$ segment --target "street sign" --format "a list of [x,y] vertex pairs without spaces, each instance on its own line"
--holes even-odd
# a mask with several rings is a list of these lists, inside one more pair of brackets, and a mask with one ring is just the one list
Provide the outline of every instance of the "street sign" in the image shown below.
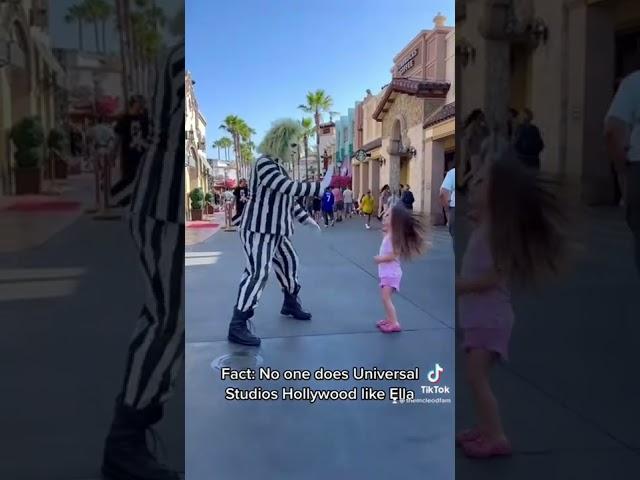
[[361,162],[365,160],[367,158],[367,154],[365,150],[361,149],[357,151],[356,151],[354,157],[355,155],[355,159]]

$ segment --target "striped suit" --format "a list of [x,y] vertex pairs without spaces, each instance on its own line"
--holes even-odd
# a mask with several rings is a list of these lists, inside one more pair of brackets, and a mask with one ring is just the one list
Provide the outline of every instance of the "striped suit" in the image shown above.
[[286,171],[274,160],[269,157],[261,157],[255,163],[252,170],[249,185],[250,197],[238,222],[240,226],[240,236],[243,246],[247,263],[240,284],[236,305],[236,309],[242,312],[248,312],[256,306],[266,283],[271,265],[273,265],[278,280],[284,292],[294,295],[299,290],[298,275],[298,258],[290,239],[293,232],[293,219],[305,224],[309,217],[308,212],[295,200],[299,197],[320,195],[320,182],[298,182],[290,179]]
[[157,410],[165,402],[182,367],[184,356],[184,174],[184,141],[185,135],[184,90],[185,68],[184,43],[170,49],[164,63],[160,65],[154,96],[154,127],[149,148],[142,159],[132,191],[130,229],[138,250],[146,287],[146,300],[139,317],[137,327],[129,347],[122,397],[124,406],[138,411]]

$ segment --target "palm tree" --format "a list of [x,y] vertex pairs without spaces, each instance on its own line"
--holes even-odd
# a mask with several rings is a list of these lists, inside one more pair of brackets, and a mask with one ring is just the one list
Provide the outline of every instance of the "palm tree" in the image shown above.
[[220,159],[220,152],[221,144],[220,146],[221,139],[217,139],[219,140],[214,141],[212,145],[215,148],[217,148],[217,152],[218,152],[217,158]]
[[248,176],[249,168],[254,159],[253,151],[255,147],[253,141],[243,142],[240,149],[241,151],[241,155],[244,165],[244,172],[242,176],[245,178]]
[[219,128],[224,130],[231,134],[233,141],[233,146],[235,154],[236,170],[237,174],[241,175],[242,171],[241,167],[242,163],[241,141],[248,141],[253,133],[255,133],[246,123],[243,119],[236,115],[228,115],[220,126]]
[[[321,89],[319,89],[314,92],[307,92],[306,105],[300,105],[297,107],[307,113],[313,113],[314,117],[316,134],[316,143],[317,149],[319,152],[320,132],[320,125],[322,118],[322,113],[330,111],[334,100]],[[317,163],[318,173],[321,173],[320,160],[319,155],[317,158]]]
[[94,25],[95,42],[95,46],[96,52],[100,52],[99,31],[98,27],[102,8],[102,0],[85,0],[83,4],[86,14],[86,19]]
[[301,137],[301,122],[291,119],[285,119],[274,122],[257,149],[263,154],[270,155],[276,158],[279,158],[281,162],[290,162],[290,157],[289,153],[291,148],[291,144]]
[[[305,164],[308,168],[308,143],[310,136],[314,134],[315,129],[312,118],[303,118],[300,123],[301,125],[301,137],[303,141],[305,156]],[[297,166],[298,174],[298,178],[300,178],[300,165],[298,159],[298,168]]]
[[106,54],[106,22],[110,19],[114,12],[114,9],[112,5],[104,0],[100,0],[97,5],[98,17],[101,24],[101,29],[102,51]]
[[220,144],[220,148],[224,149],[225,151],[225,159],[228,164],[229,160],[229,150],[233,145],[233,144],[232,140],[227,137],[223,137],[218,141]]
[[83,4],[76,4],[78,5],[73,5],[67,10],[67,14],[65,16],[65,23],[71,23],[78,22],[78,33],[79,49],[81,52],[84,48],[83,27],[83,22],[86,18]]
[[340,114],[340,112],[333,111],[329,111],[330,122],[334,121],[332,120],[333,116],[339,116]]

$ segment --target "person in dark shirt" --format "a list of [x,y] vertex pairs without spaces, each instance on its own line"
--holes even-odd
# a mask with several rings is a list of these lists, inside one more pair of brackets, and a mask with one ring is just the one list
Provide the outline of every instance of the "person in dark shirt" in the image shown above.
[[538,127],[533,124],[533,112],[526,108],[523,112],[523,120],[521,125],[515,130],[514,148],[520,160],[526,166],[538,170],[540,169],[540,154],[544,148],[544,144]]
[[238,186],[232,191],[234,195],[236,200],[235,205],[236,212],[234,218],[235,219],[241,216],[243,212],[245,205],[249,198],[249,189],[247,183],[245,179],[240,179]]
[[410,210],[413,210],[413,204],[415,200],[413,194],[410,190],[410,188],[409,184],[408,184],[404,186],[404,190],[401,195],[401,200],[405,207]]
[[335,202],[335,198],[330,188],[328,186],[323,195],[322,200],[322,209],[325,227],[329,227],[329,219],[331,222],[331,226],[335,226],[334,207]]
[[[117,122],[115,129],[121,153],[121,177],[117,184],[113,187],[111,193],[113,197],[116,197],[118,203],[122,205],[128,203],[127,193],[123,193],[128,190],[127,187],[131,186],[136,176],[139,165],[142,157],[147,150],[150,132],[150,126],[149,115],[145,105],[145,101],[143,97],[139,95],[131,96],[127,113]],[[125,198],[118,198],[123,194]]]

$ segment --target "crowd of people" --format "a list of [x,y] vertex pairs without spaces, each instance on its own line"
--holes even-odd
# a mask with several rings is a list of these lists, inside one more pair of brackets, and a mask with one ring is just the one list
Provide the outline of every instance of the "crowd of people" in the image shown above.
[[318,223],[323,223],[325,228],[332,227],[339,223],[352,218],[365,217],[365,229],[371,229],[371,218],[375,217],[381,222],[385,212],[390,210],[396,203],[400,203],[412,211],[415,199],[409,185],[400,185],[397,194],[392,196],[390,186],[386,185],[380,190],[378,206],[376,210],[376,201],[372,194],[371,190],[367,190],[358,200],[350,187],[327,187],[321,195],[310,196],[299,201],[313,219]]

